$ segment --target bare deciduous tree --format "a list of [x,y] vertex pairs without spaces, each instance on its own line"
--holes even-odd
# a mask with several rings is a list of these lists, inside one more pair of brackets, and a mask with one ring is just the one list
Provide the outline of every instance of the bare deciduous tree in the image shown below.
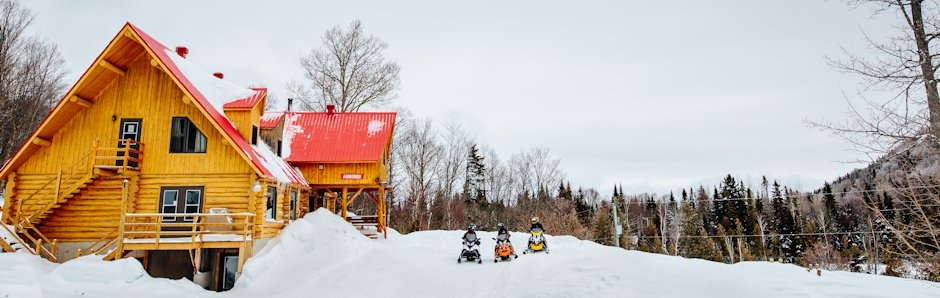
[[64,75],[64,60],[55,45],[26,33],[33,20],[33,14],[14,0],[0,0],[0,128],[0,154],[4,161],[8,160],[16,150],[29,136],[65,90]]
[[[849,118],[846,123],[814,122],[810,124],[830,131],[853,144],[856,148],[872,157],[879,156],[879,161],[894,162],[911,155],[913,151],[930,150],[931,154],[920,154],[919,159],[923,161],[933,160],[940,147],[940,97],[937,90],[936,72],[940,66],[940,50],[936,41],[940,34],[940,4],[936,1],[912,0],[849,0],[852,5],[871,7],[875,13],[890,13],[899,16],[902,21],[898,35],[886,41],[876,41],[866,37],[870,46],[876,54],[875,58],[866,58],[846,52],[847,60],[831,60],[831,65],[840,71],[860,75],[863,80],[858,102],[849,101]],[[879,221],[887,224],[887,229],[899,239],[894,251],[902,258],[927,265],[923,272],[932,272],[929,278],[937,279],[940,274],[940,234],[940,219],[936,208],[927,208],[923,203],[937,204],[940,193],[933,183],[939,173],[937,167],[927,167],[927,171],[908,170],[894,173],[886,173],[887,181],[880,181],[879,187],[894,189],[897,209],[887,213],[879,203],[866,202]],[[881,100],[865,96],[866,91],[890,91],[894,96]],[[908,220],[902,222],[884,215],[896,212]]]
[[327,104],[335,104],[337,110],[342,112],[355,111],[369,105],[380,105],[388,102],[395,97],[400,84],[399,77],[399,67],[395,62],[386,60],[382,52],[388,47],[387,43],[372,35],[364,35],[360,21],[355,20],[345,29],[337,26],[327,30],[321,38],[323,44],[301,58],[301,63],[307,83],[289,83],[288,88],[295,97],[302,100],[306,110],[323,110]]
[[[919,0],[848,0],[857,7],[871,5],[876,13],[895,13],[905,21],[897,36],[886,41],[867,40],[876,57],[870,58],[843,51],[848,58],[842,60],[830,59],[830,65],[840,71],[861,76],[863,80],[858,101],[848,100],[849,108],[847,121],[843,123],[828,121],[810,121],[810,125],[830,131],[857,147],[862,152],[879,156],[897,149],[901,145],[928,138],[936,144],[940,135],[940,101],[935,74],[939,64],[936,38],[940,36],[940,9],[936,2]],[[883,100],[870,98],[862,94],[867,91],[891,91],[895,96]]]

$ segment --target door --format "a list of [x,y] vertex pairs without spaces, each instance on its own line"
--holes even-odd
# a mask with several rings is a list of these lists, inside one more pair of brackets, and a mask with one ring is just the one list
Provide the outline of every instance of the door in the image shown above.
[[[201,213],[203,198],[203,187],[163,187],[161,190],[161,201],[160,212],[164,214],[170,214]],[[165,223],[194,223],[196,218],[189,216],[163,216],[161,220]]]
[[221,267],[219,271],[219,284],[218,291],[226,291],[232,289],[234,285],[236,279],[238,263],[238,254],[222,254],[220,259]]
[[[131,148],[134,149],[139,150],[139,144],[140,138],[142,119],[123,119],[122,117],[120,126],[119,139],[117,146],[122,149],[127,146],[124,140],[129,139],[135,141],[135,142],[131,144]],[[128,161],[127,167],[138,168],[138,163],[135,161]],[[131,152],[129,155],[130,158],[138,158],[140,154]],[[116,153],[118,157],[123,157],[126,153],[120,150]],[[116,160],[116,166],[123,166],[123,160]]]

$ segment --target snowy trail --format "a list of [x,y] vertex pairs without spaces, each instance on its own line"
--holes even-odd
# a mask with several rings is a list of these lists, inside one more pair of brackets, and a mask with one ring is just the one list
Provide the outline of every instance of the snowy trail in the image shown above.
[[232,291],[221,293],[208,292],[189,282],[148,277],[136,260],[128,259],[110,262],[84,258],[55,265],[28,254],[16,253],[0,254],[0,297],[382,297],[733,297],[786,298],[793,297],[940,297],[940,284],[914,280],[841,272],[824,272],[821,277],[794,265],[748,262],[731,265],[613,248],[567,236],[546,236],[552,254],[521,254],[529,234],[513,232],[511,238],[520,257],[508,262],[493,263],[494,232],[480,232],[483,263],[456,263],[463,231],[427,231],[401,235],[391,231],[388,239],[369,240],[335,215],[319,210],[291,224],[262,251],[246,263],[245,270]]

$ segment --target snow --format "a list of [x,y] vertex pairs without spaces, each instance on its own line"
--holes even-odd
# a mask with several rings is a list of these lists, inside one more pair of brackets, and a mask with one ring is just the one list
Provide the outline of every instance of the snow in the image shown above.
[[[482,239],[483,264],[456,262],[463,231],[427,231],[401,235],[390,229],[388,239],[369,240],[337,216],[321,208],[289,225],[263,249],[246,263],[243,273],[232,290],[222,295],[226,297],[514,297],[910,297],[940,297],[940,283],[855,273],[822,271],[822,277],[795,265],[760,262],[747,262],[731,265],[613,248],[567,236],[546,236],[551,254],[522,255],[513,261],[494,264],[489,251],[495,243],[495,232],[477,232]],[[137,260],[102,261],[93,257],[85,257],[61,264],[53,264],[32,255],[4,253],[0,258],[0,297],[80,297],[122,297],[133,296],[164,297],[218,297],[217,293],[206,291],[188,281],[147,277]],[[513,232],[511,239],[520,253],[527,237],[527,233]]]
[[371,120],[368,124],[368,135],[371,137],[375,135],[377,133],[381,131],[385,124],[383,121],[377,120]]
[[258,141],[258,145],[251,145],[261,159],[261,163],[269,170],[277,181],[281,183],[289,183],[294,182],[304,184],[308,184],[299,170],[287,164],[281,157],[277,156],[263,140],[259,139]]
[[232,83],[216,77],[209,72],[203,70],[178,55],[173,51],[166,49],[166,53],[181,72],[197,90],[194,90],[202,94],[219,114],[224,117],[224,111],[223,106],[227,103],[253,95],[255,91],[248,88],[240,87]]
[[283,131],[282,146],[281,151],[284,159],[289,159],[291,155],[291,148],[292,140],[296,135],[304,133],[303,127],[300,125],[293,125],[298,120],[300,116],[299,114],[288,113],[284,120]]

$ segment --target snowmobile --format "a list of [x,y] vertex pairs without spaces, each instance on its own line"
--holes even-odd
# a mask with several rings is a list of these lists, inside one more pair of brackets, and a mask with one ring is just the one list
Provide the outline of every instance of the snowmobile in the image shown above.
[[458,259],[458,264],[465,260],[469,262],[477,261],[477,263],[482,263],[481,255],[479,251],[480,239],[476,237],[475,233],[467,234],[467,238],[463,242],[463,248]]
[[535,228],[530,231],[531,236],[530,236],[528,244],[528,248],[522,253],[526,254],[527,253],[544,252],[548,253],[547,245],[545,239],[543,235],[543,230],[540,228]]
[[512,246],[508,239],[508,234],[501,234],[494,238],[497,243],[495,250],[494,257],[494,263],[503,260],[509,260],[513,257],[518,258],[518,255],[516,255]]

